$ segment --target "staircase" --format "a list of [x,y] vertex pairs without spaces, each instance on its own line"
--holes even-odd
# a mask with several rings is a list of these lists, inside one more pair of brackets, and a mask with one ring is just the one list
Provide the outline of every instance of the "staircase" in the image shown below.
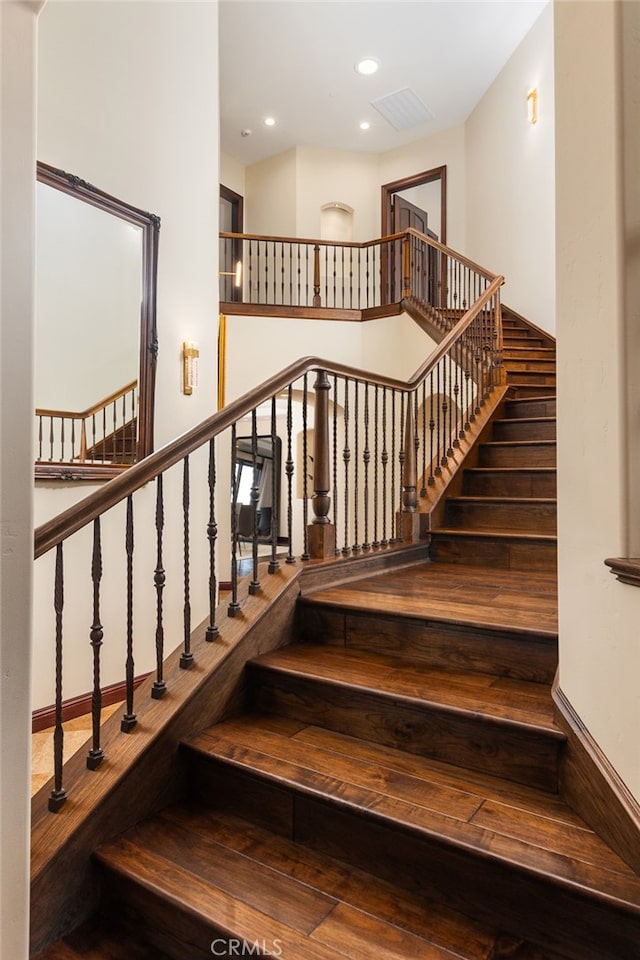
[[40,960],[167,960],[201,960],[205,957],[280,956],[296,960],[393,958],[397,960],[636,960],[640,942],[640,878],[580,820],[558,795],[558,768],[566,739],[554,720],[550,689],[557,663],[557,594],[555,570],[555,405],[552,349],[522,319],[506,317],[505,358],[511,392],[446,504],[431,541],[431,559],[303,596],[298,603],[298,642],[248,663],[246,712],[204,731],[183,745],[185,801],[138,825],[95,852],[103,884],[102,919],[47,949]]

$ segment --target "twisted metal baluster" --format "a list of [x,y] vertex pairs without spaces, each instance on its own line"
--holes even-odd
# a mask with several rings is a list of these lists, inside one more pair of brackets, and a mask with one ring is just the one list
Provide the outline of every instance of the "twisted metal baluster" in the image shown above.
[[359,482],[359,384],[358,380],[354,380],[354,530],[353,553],[358,554],[362,551],[358,541],[359,518],[358,514],[359,492],[358,484]]
[[343,556],[348,556],[350,552],[349,541],[349,520],[348,516],[349,510],[349,463],[351,455],[349,444],[349,379],[345,377],[344,432],[343,463],[344,463],[344,544],[342,550]]
[[127,497],[125,547],[127,560],[127,650],[125,669],[126,685],[126,709],[121,721],[121,732],[128,733],[133,729],[137,722],[136,715],[133,710],[134,702],[134,669],[133,646],[133,563],[134,541],[133,506],[133,499],[131,494]]
[[156,592],[156,632],[155,636],[156,656],[156,676],[151,693],[152,698],[159,699],[163,697],[166,692],[166,684],[163,678],[164,636],[163,615],[163,591],[166,580],[165,571],[163,567],[163,539],[164,517],[163,492],[163,475],[159,474],[156,481],[156,516],[155,521],[157,537],[157,555],[156,568],[154,574],[154,581]]
[[426,427],[426,377],[422,383],[422,450],[423,454],[422,461],[422,485],[419,497],[424,498],[427,494],[426,486],[427,480],[427,467],[426,458],[427,454]]
[[257,457],[258,453],[257,434],[257,417],[256,408],[252,409],[252,431],[251,438],[252,460],[252,476],[251,499],[253,519],[252,560],[253,574],[249,586],[249,595],[256,595],[260,590],[258,551],[258,512],[259,490]]
[[[406,456],[405,445],[405,395],[402,391],[400,394],[400,445],[398,457],[399,469],[399,501],[398,512],[403,513],[403,487],[404,467]],[[408,413],[410,413],[410,407]]]
[[337,436],[338,432],[337,427],[338,395],[338,379],[337,374],[334,377],[333,422],[333,520],[336,533],[336,541],[334,553],[337,557],[340,553],[337,541],[337,534],[339,522],[338,493],[338,443]]
[[382,451],[381,455],[382,471],[382,503],[383,507],[382,516],[382,535],[381,546],[388,546],[389,541],[387,537],[387,466],[388,462],[387,439],[387,387],[383,387],[382,402]]
[[364,541],[361,548],[366,551],[371,550],[371,545],[369,542],[369,468],[371,456],[369,445],[369,383],[365,381],[364,406],[364,449],[363,453],[364,473]]
[[373,474],[374,478],[373,483],[374,490],[373,499],[374,508],[373,521],[373,537],[372,548],[378,548],[380,544],[378,537],[378,519],[379,497],[379,483],[378,468],[379,446],[379,388],[376,383],[374,390],[374,440],[373,463]]
[[293,530],[293,515],[292,498],[294,467],[294,463],[292,455],[292,385],[290,384],[288,388],[287,411],[287,459],[285,467],[285,472],[287,479],[287,519],[288,539],[289,545],[286,563],[291,564],[295,563],[295,558],[292,552]]
[[63,632],[64,583],[63,570],[63,544],[59,543],[56,547],[56,554],[54,584],[55,636],[55,723],[53,739],[54,769],[54,785],[48,800],[48,809],[52,812],[58,812],[66,800],[66,792],[62,784],[64,732],[62,724],[62,714]]
[[231,598],[228,605],[228,615],[234,618],[240,609],[240,604],[238,600],[238,561],[237,556],[238,546],[237,505],[239,474],[235,460],[236,446],[236,424],[234,423],[231,429],[231,490],[232,494],[231,511]]
[[271,527],[270,531],[271,547],[271,556],[268,568],[268,574],[275,574],[279,569],[279,563],[277,559],[277,543],[279,527],[279,505],[277,495],[277,478],[279,474],[280,457],[276,455],[278,444],[276,417],[276,399],[274,395],[271,400],[271,438],[272,460],[271,483]]
[[441,361],[439,361],[436,367],[436,429],[435,433],[436,449],[436,454],[438,461],[434,472],[436,476],[440,476],[442,472],[440,464],[440,440],[441,434],[440,430],[441,410],[442,401],[441,398],[440,379]]
[[217,588],[216,567],[215,563],[216,557],[217,526],[215,514],[215,497],[216,475],[215,450],[215,442],[212,438],[209,443],[208,485],[209,495],[209,520],[207,526],[207,537],[209,545],[209,624],[206,629],[205,638],[206,642],[213,642],[219,635],[219,629],[215,622],[216,614],[216,600]]
[[[415,464],[416,474],[417,474],[418,464],[419,457],[418,457],[420,446],[420,441],[418,425],[418,387],[416,387],[413,394],[414,398],[413,407],[414,410],[413,415],[414,443],[415,453]],[[416,476],[416,497],[417,495],[417,475]]]
[[390,543],[396,542],[396,520],[395,516],[396,498],[396,416],[396,392],[395,388],[391,388],[391,480],[390,484],[391,504],[391,528]]
[[429,422],[430,440],[429,469],[428,485],[432,485],[435,483],[434,470],[434,437],[435,427],[434,410],[433,375],[433,371],[430,372],[430,418]]
[[194,664],[194,658],[191,648],[191,614],[190,591],[190,538],[189,517],[190,495],[189,472],[189,459],[187,455],[183,461],[183,535],[184,561],[184,602],[183,613],[184,645],[179,664],[182,669],[189,669]]
[[451,369],[452,359],[450,353],[446,355],[445,362],[448,362],[449,374],[449,392],[448,396],[449,400],[449,415],[448,438],[447,457],[452,456],[454,452],[452,443],[454,431],[453,416],[452,385],[453,379]]
[[87,756],[87,768],[94,771],[104,759],[104,753],[100,744],[100,725],[102,698],[100,683],[100,651],[103,640],[103,629],[100,619],[100,586],[102,575],[101,537],[100,526],[100,517],[94,519],[93,530],[93,550],[91,575],[93,586],[93,620],[90,633],[90,641],[93,651],[93,670],[94,680],[92,696],[92,745]]
[[303,445],[302,457],[303,465],[303,552],[301,556],[302,560],[310,560],[308,533],[308,510],[309,500],[308,483],[309,475],[308,442],[307,416],[308,412],[308,374],[305,373],[303,379],[302,427],[303,437],[302,435]]

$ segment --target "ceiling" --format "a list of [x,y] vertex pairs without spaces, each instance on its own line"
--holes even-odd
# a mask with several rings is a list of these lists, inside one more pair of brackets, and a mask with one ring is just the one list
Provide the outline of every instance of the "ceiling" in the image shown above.
[[[247,165],[296,146],[322,147],[360,152],[381,153],[465,121],[549,0],[414,0],[339,2],[335,0],[219,0],[220,50],[221,150]],[[403,130],[395,129],[370,102],[408,88],[428,109],[433,117]],[[364,55],[378,59],[380,66],[375,76],[360,76],[353,66]],[[270,116],[276,120],[275,126],[266,127],[263,120]],[[370,128],[363,132],[358,124],[369,120]]]

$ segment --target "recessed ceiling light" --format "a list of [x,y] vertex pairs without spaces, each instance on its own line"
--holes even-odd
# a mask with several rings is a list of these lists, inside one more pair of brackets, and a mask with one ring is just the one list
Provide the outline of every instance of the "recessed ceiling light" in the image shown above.
[[276,122],[274,117],[266,117],[264,120],[264,124],[269,127],[274,126]]
[[370,128],[370,124],[368,121],[364,121],[359,124],[361,130],[365,131],[369,129]]
[[355,71],[362,75],[371,75],[377,72],[379,65],[379,61],[372,57],[364,57],[355,64]]

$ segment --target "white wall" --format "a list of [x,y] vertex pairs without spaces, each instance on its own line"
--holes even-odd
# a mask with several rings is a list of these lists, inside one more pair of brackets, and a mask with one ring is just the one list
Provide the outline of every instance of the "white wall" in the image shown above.
[[359,242],[368,241],[380,235],[379,189],[376,155],[350,153],[346,151],[325,150],[297,147],[296,236],[313,238],[321,235],[321,209],[323,205],[332,202],[344,203],[353,208],[353,240]]
[[[158,357],[155,426],[157,448],[215,411],[216,389],[217,242],[218,182],[217,5],[213,2],[49,3],[41,14],[39,32],[38,159],[77,174],[117,197],[161,217],[158,274]],[[105,575],[102,603],[105,631],[103,684],[123,679],[122,602],[122,517],[104,525]],[[136,516],[147,521],[137,532],[139,623],[136,669],[140,673],[152,665],[154,609],[153,582],[153,503],[155,492],[152,484],[135,495]],[[182,640],[182,546],[179,477],[167,478],[165,560],[168,580],[165,596],[167,650]],[[34,707],[52,703],[51,650],[52,631],[50,559],[44,557],[36,566],[35,641],[39,671],[34,678]],[[73,613],[68,608],[64,698],[86,692],[91,686],[86,610]],[[206,569],[206,503],[194,495],[191,517],[192,535],[192,570]],[[181,352],[183,339],[196,341],[200,348],[200,385],[189,398],[181,394]],[[38,519],[57,514],[69,501],[70,491],[64,484],[38,486],[36,507]],[[70,549],[66,579],[84,592],[90,583],[87,551],[80,558]],[[207,576],[192,579],[193,623],[205,616]],[[118,554],[115,561],[106,554],[111,542]]]
[[[620,6],[612,2],[560,2],[555,4],[556,120],[556,223],[558,351],[558,454],[560,655],[560,685],[588,729],[634,795],[640,800],[640,699],[638,695],[640,590],[616,582],[602,562],[606,557],[626,555],[629,519],[625,490],[627,439],[637,445],[637,433],[625,433],[625,321],[622,293],[623,270],[619,93]],[[638,34],[634,54],[638,57]]]
[[[554,120],[553,5],[549,3],[466,122],[467,179],[466,190],[467,227],[467,255],[494,272],[503,274],[507,280],[502,293],[503,301],[541,327],[551,332],[555,330],[554,171]],[[530,88],[538,89],[538,122],[534,126],[527,121],[527,93]]]
[[28,960],[30,741],[31,704],[29,686],[31,657],[29,639],[31,622],[33,458],[31,438],[33,419],[32,361],[33,345],[33,278],[35,251],[35,80],[36,16],[39,3],[0,3],[0,79],[2,119],[2,175],[0,183],[0,685],[0,960]]
[[224,152],[220,152],[220,183],[225,186],[244,197],[246,192],[245,173],[245,166],[234,158]]
[[246,181],[245,232],[263,235],[288,236],[292,237],[296,235],[296,211],[297,181],[296,150],[292,149],[247,167],[245,173]]

